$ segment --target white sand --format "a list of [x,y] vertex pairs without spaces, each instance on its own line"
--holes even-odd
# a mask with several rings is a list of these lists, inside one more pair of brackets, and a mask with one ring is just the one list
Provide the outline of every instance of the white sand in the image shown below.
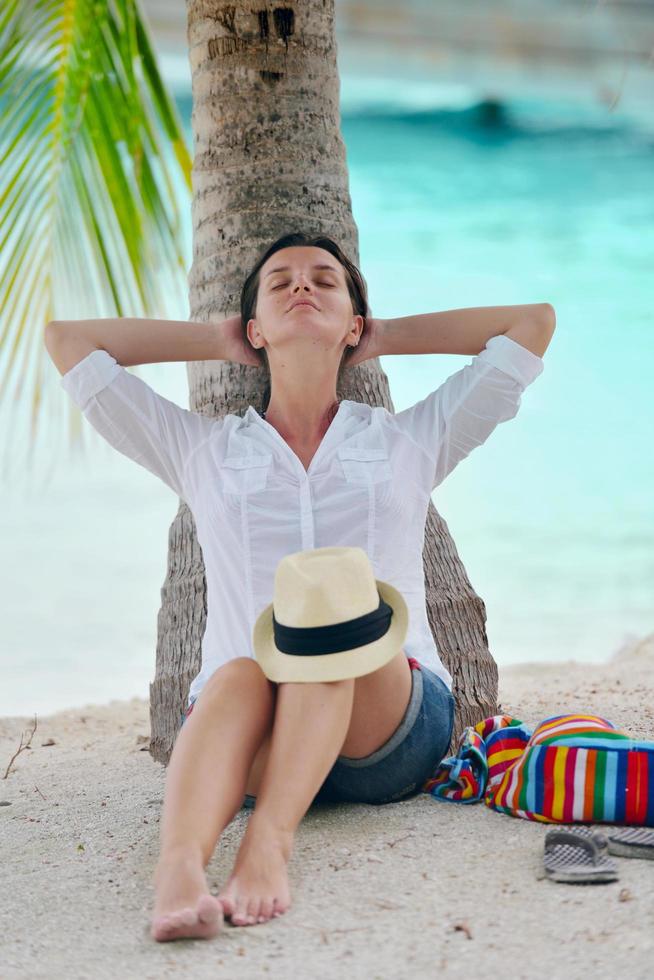
[[[148,936],[153,894],[151,878],[158,851],[158,824],[166,771],[148,755],[149,717],[147,701],[135,699],[62,712],[40,719],[30,748],[19,754],[7,779],[0,779],[0,815],[2,864],[0,966],[1,980],[100,978],[259,978],[263,976],[313,978],[475,977],[487,972],[517,978],[583,978],[649,978],[654,950],[654,862],[616,857],[621,878],[615,883],[582,886],[556,883],[542,877],[542,846],[548,826],[498,814],[482,804],[464,805],[439,802],[424,794],[406,802],[379,807],[341,804],[312,810],[301,823],[290,865],[292,908],[282,917],[262,925],[226,928],[216,939],[157,943]],[[601,714],[635,737],[654,739],[654,634],[603,664],[518,664],[500,671],[500,710],[534,725],[549,715],[578,710]],[[211,891],[217,892],[230,871],[249,811],[242,811],[227,829],[208,870]],[[33,719],[21,717],[0,720],[0,778]]]

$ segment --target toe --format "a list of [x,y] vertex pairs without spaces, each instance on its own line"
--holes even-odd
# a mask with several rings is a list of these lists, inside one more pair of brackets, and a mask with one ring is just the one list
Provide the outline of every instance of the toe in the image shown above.
[[271,918],[273,910],[273,899],[269,898],[265,898],[261,900],[258,922],[267,921]]
[[189,907],[184,908],[178,913],[180,922],[183,926],[189,927],[197,925],[198,919],[196,911]]
[[175,936],[176,928],[169,914],[156,918],[152,926],[152,936],[157,940],[166,940],[173,939]]
[[232,896],[228,894],[219,893],[217,897],[223,909],[224,916],[232,916],[234,913],[236,908],[236,904]]
[[170,929],[174,929],[178,928],[181,924],[181,920],[180,915],[178,911],[172,912],[167,915],[167,927]]
[[203,923],[212,925],[222,923],[223,917],[223,909],[221,904],[215,896],[209,895],[202,895],[199,900],[197,906],[198,920]]
[[154,917],[151,923],[150,932],[152,938],[157,939],[164,937],[167,933],[168,930],[166,918],[162,916]]
[[247,916],[249,925],[257,922],[260,911],[260,906],[261,902],[259,897],[249,899],[247,906]]
[[235,907],[231,917],[234,924],[239,925],[244,925],[247,921],[247,902],[243,899],[237,899],[235,903]]

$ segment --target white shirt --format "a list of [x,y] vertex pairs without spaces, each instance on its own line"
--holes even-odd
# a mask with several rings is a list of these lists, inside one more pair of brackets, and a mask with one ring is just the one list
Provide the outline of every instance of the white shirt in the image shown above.
[[490,338],[483,350],[422,400],[394,415],[383,407],[343,399],[307,470],[276,429],[249,406],[243,417],[231,413],[217,420],[185,409],[155,392],[148,384],[123,367],[105,350],[94,350],[63,375],[60,382],[94,428],[116,449],[155,474],[186,502],[193,514],[205,565],[208,610],[200,670],[190,686],[188,703],[195,699],[211,674],[222,664],[239,656],[254,656],[251,638],[256,617],[273,599],[275,569],[285,554],[330,545],[355,545],[365,549],[377,578],[399,588],[409,606],[409,625],[404,651],[435,672],[452,688],[452,677],[441,661],[428,624],[422,554],[427,510],[431,493],[474,448],[484,443],[497,424],[516,416],[523,391],[544,369],[543,359],[504,334]]

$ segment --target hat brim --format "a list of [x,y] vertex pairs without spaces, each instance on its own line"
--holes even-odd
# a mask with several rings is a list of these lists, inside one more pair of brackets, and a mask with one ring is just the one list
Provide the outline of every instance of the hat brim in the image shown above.
[[275,682],[297,682],[330,681],[362,676],[379,668],[389,661],[401,650],[407,634],[409,614],[407,605],[401,593],[388,583],[376,580],[380,596],[393,610],[389,630],[385,635],[369,644],[338,653],[301,655],[283,653],[275,647],[272,616],[274,603],[269,604],[258,616],[253,629],[253,645],[256,659],[268,679]]

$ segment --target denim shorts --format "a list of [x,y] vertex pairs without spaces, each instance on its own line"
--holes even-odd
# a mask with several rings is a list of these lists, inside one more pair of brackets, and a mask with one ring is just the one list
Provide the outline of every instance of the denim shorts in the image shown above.
[[[398,727],[386,742],[372,753],[356,759],[339,754],[311,804],[345,802],[383,804],[394,802],[418,795],[441,761],[448,755],[454,722],[455,699],[444,681],[432,671],[413,658],[409,658],[412,686],[408,706]],[[246,793],[242,807],[250,809],[256,805],[256,797]],[[193,702],[185,713],[182,723],[193,709]]]

